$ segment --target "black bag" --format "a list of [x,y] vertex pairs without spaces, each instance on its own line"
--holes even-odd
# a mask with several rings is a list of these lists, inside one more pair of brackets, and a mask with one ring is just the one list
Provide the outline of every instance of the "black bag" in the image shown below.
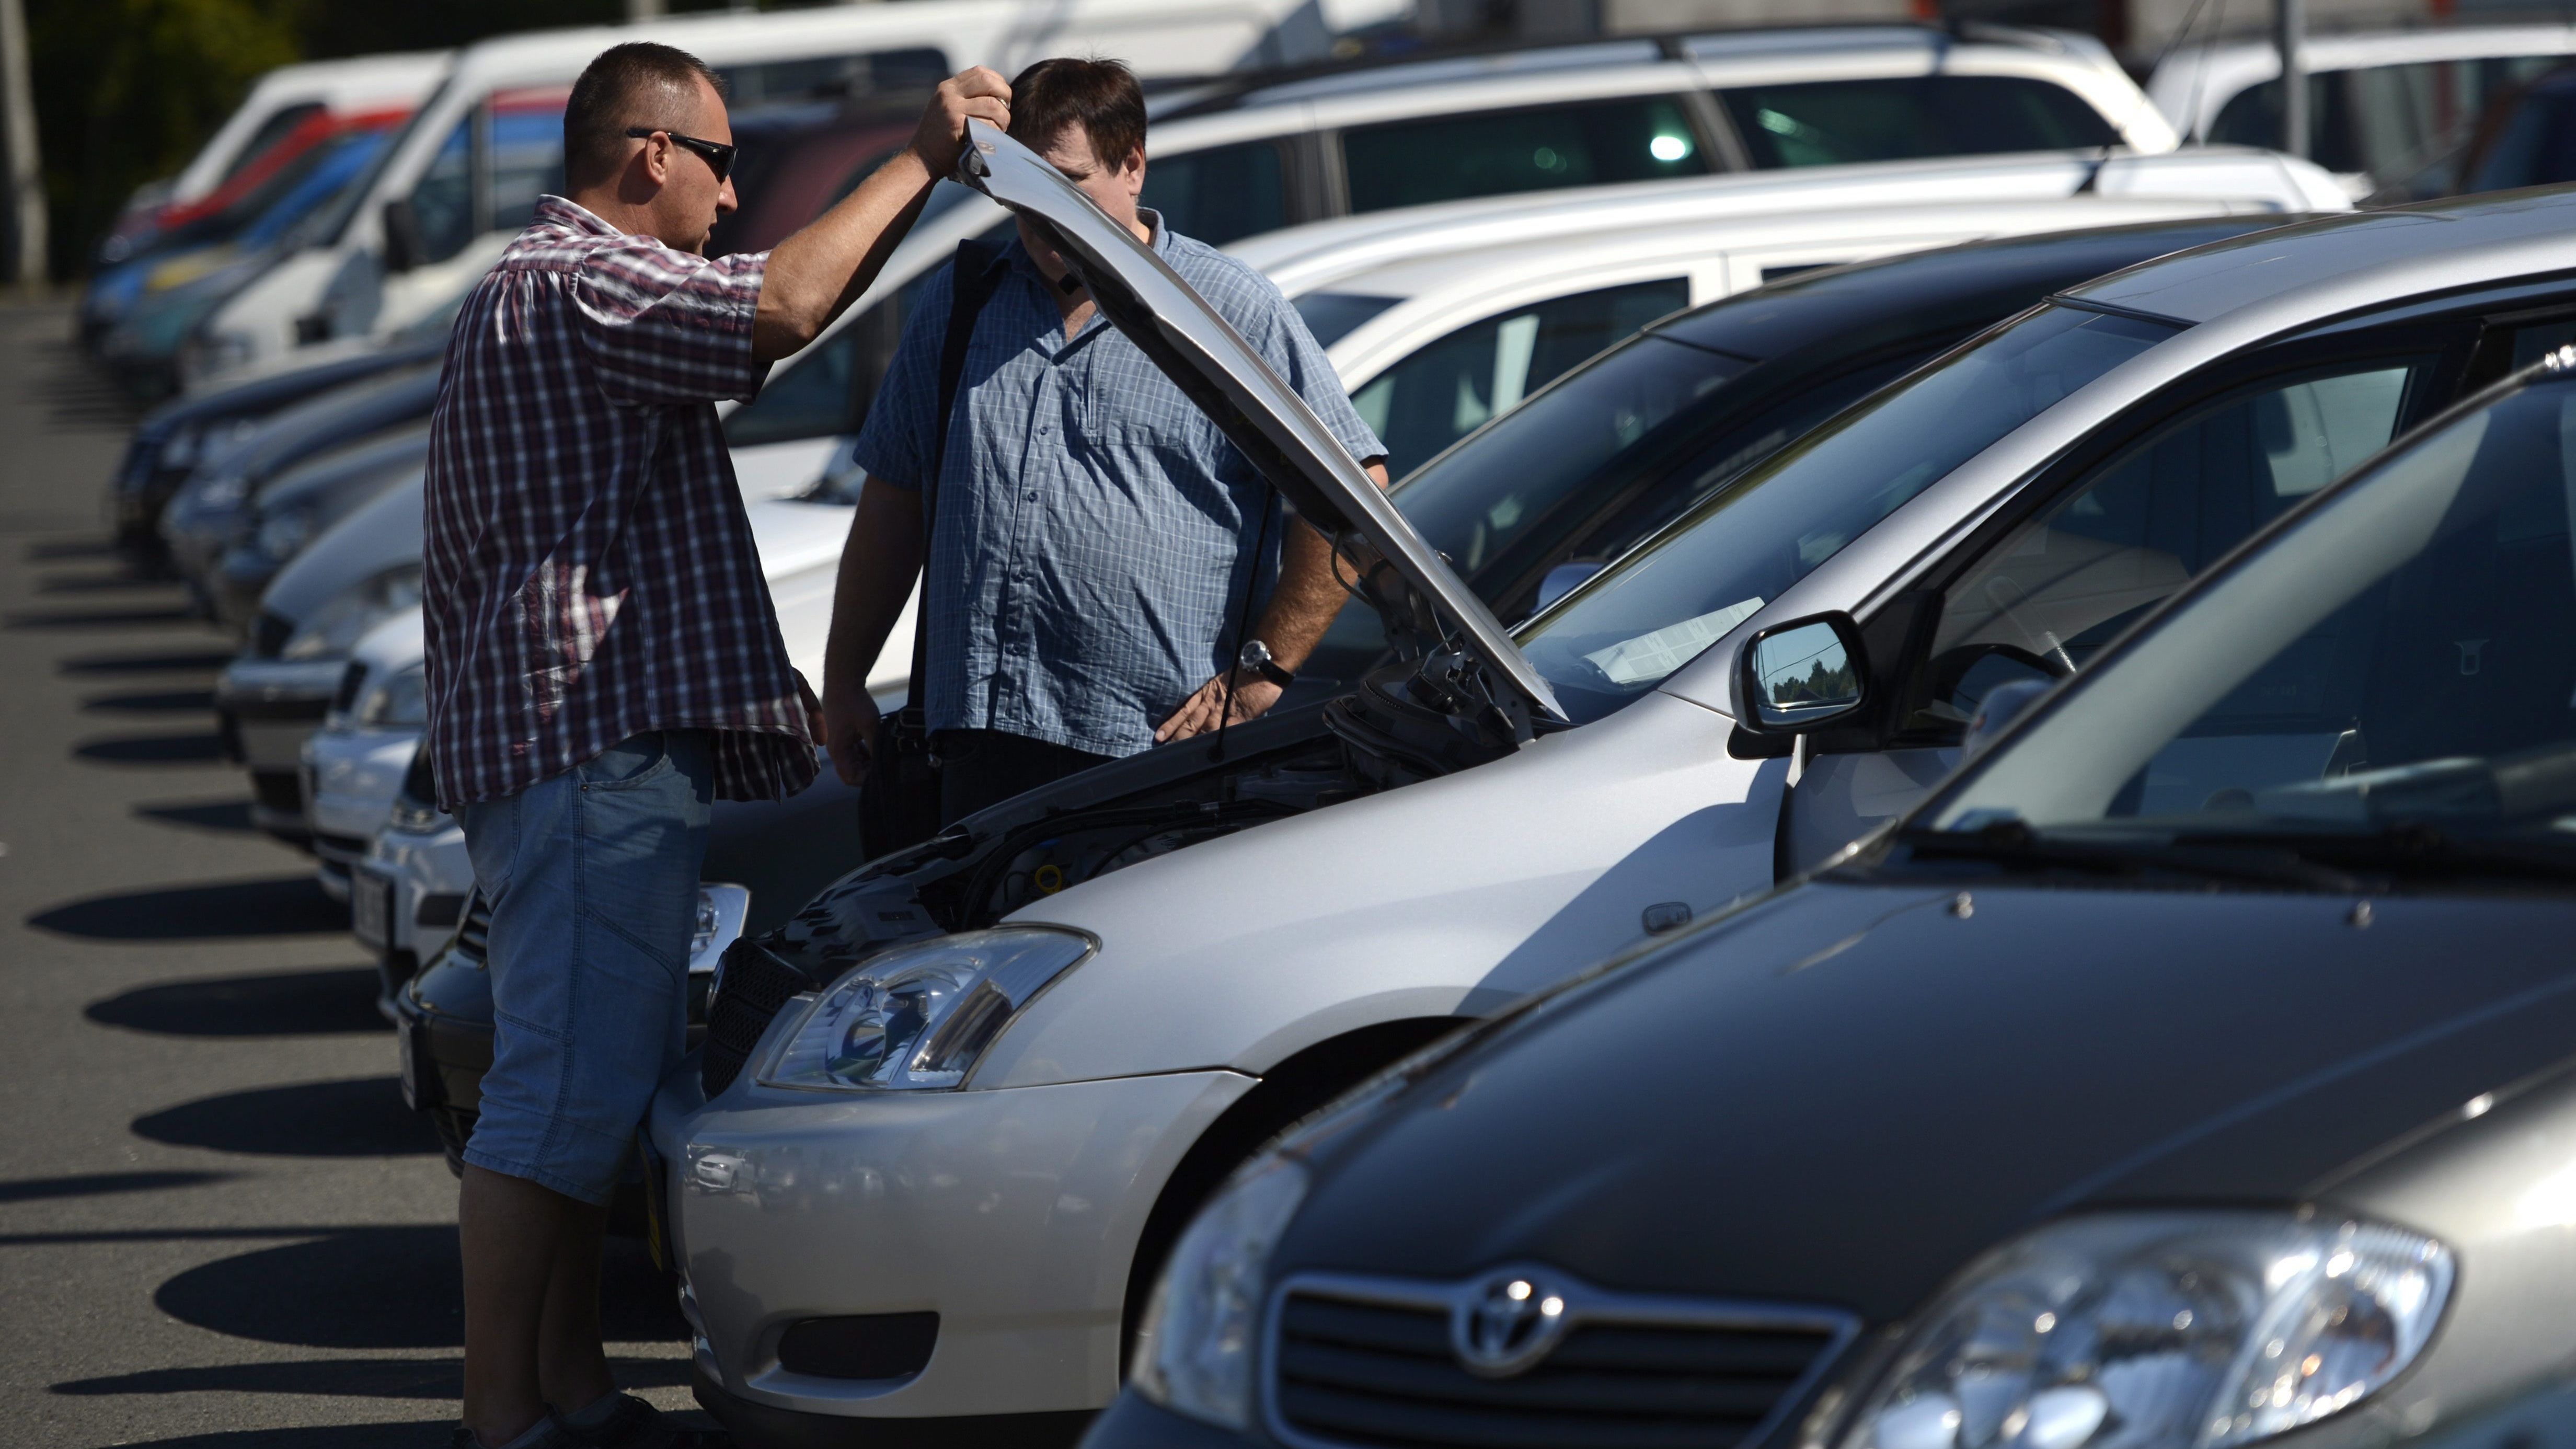
[[880,719],[858,809],[863,853],[870,860],[931,838],[941,826],[941,781],[930,747],[924,699],[926,669],[928,574],[938,488],[947,436],[976,318],[995,285],[991,251],[975,241],[961,242],[953,269],[951,308],[941,351],[935,428],[922,493],[923,543],[922,605],[916,615],[908,696],[903,708]]

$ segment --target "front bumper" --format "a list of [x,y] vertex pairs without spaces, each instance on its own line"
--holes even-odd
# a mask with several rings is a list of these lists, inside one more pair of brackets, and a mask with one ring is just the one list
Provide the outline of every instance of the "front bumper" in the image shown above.
[[300,845],[308,839],[301,774],[303,744],[324,721],[348,664],[341,659],[287,661],[263,659],[239,659],[222,673],[215,692],[215,706],[227,752],[251,772],[253,787],[252,821],[264,831]]
[[353,871],[353,890],[372,889],[369,879],[386,883],[381,935],[361,927],[359,943],[377,954],[380,979],[379,1010],[398,1023],[397,1001],[402,989],[424,960],[452,936],[474,878],[460,827],[451,818],[442,816],[437,831],[418,832],[387,826],[370,841],[364,860]]
[[1162,1408],[1132,1391],[1125,1392],[1094,1419],[1080,1449],[1247,1449],[1259,1440]]
[[[1205,1128],[1255,1084],[1250,1076],[1215,1070],[995,1090],[826,1094],[759,1087],[748,1072],[712,1104],[702,1102],[694,1070],[673,1074],[657,1096],[649,1126],[654,1150],[668,1166],[667,1228],[693,1328],[696,1369],[726,1395],[762,1409],[827,1419],[888,1420],[1090,1412],[1118,1392],[1124,1302],[1134,1248],[1165,1181]],[[903,1378],[861,1378],[792,1371],[780,1363],[781,1338],[805,1319],[936,1313],[936,1338],[926,1363]]]

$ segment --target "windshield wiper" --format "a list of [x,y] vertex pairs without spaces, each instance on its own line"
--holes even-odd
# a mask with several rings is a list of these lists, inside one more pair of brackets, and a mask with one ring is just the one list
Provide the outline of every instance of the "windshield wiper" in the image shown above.
[[2174,843],[2199,848],[2220,842],[2281,850],[2318,865],[2412,877],[2467,877],[2495,875],[2563,882],[2576,880],[2576,852],[2491,837],[2462,836],[2416,820],[2362,832],[2234,832],[2177,836]]
[[2251,842],[2235,837],[2179,839],[2142,838],[2115,842],[2071,839],[2042,833],[2017,820],[2005,820],[1965,832],[1916,827],[1900,831],[1896,838],[1919,859],[1942,858],[1981,860],[2024,872],[2068,871],[2110,877],[2168,874],[2333,892],[2350,892],[2362,884],[2346,873],[2304,857],[2304,852],[2276,844],[2268,836]]

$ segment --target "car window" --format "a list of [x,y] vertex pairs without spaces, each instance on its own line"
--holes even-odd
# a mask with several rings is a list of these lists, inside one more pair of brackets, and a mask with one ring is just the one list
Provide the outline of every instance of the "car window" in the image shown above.
[[[2393,182],[2466,139],[2484,107],[2503,93],[2562,62],[2563,56],[2530,56],[2420,62],[2311,73],[2308,79],[2312,158],[2331,171],[2366,174]],[[2277,148],[2281,143],[2281,84],[2273,78],[2231,96],[2208,127],[2209,141]]]
[[1723,487],[1527,627],[1522,648],[1576,721],[1598,718],[1652,687],[1912,497],[2053,404],[2174,334],[2165,324],[2060,306],[2043,309],[1879,392]]
[[2107,146],[2119,141],[2116,130],[2082,98],[2055,83],[2016,77],[1932,75],[1728,88],[1722,97],[1757,168],[1785,168],[1954,155]]
[[312,101],[287,105],[270,114],[239,147],[209,191],[216,190],[266,155],[271,149],[308,119],[324,112],[322,102]]
[[528,96],[496,96],[491,111],[485,213],[480,230],[516,233],[531,221],[538,196],[564,192],[562,143],[565,97],[560,93]]
[[927,94],[954,70],[940,49],[912,48],[882,52],[803,58],[718,68],[726,80],[729,104],[735,111],[790,102],[854,100],[873,96]]
[[1328,348],[1365,323],[1402,301],[1400,297],[1321,291],[1305,293],[1291,302],[1318,345]]
[[1167,227],[1181,235],[1220,246],[1242,238],[1282,228],[1290,223],[1285,174],[1279,143],[1266,140],[1187,153],[1167,158],[1149,158],[1141,205],[1158,211]]
[[1989,690],[2011,679],[2049,680],[2083,667],[2116,635],[2253,532],[2382,449],[2396,435],[2412,386],[2430,364],[2429,358],[2364,360],[2295,378],[2270,380],[2195,410],[2077,481],[2066,496],[2003,540],[1947,587],[1911,727],[1940,730],[1964,726]]
[[[944,271],[944,264],[929,268],[851,318],[844,326],[770,377],[756,400],[729,413],[723,422],[728,446],[741,447],[818,437],[854,435],[864,423],[871,403],[884,381],[906,325],[924,289]],[[997,245],[1012,234],[1007,222],[978,239],[987,245]]]
[[2576,558],[2569,515],[2576,502],[2576,388],[2562,377],[2495,400],[2395,452],[2163,621],[2081,688],[2000,744],[1985,766],[1932,809],[1938,828],[1973,830],[2006,822],[2103,841],[2260,843],[2266,836],[2336,863],[2475,879],[2479,847],[2564,858],[2576,847]]
[[474,236],[473,135],[479,115],[471,113],[450,132],[414,186],[410,199],[420,246],[419,261],[432,263],[446,260],[464,249]]
[[1340,134],[1351,213],[1466,198],[1702,174],[1714,169],[1680,97],[1629,98],[1410,120],[1350,128]]
[[1413,352],[1361,387],[1351,396],[1354,406],[1386,445],[1389,475],[1399,478],[1584,359],[1688,302],[1688,280],[1672,278],[1587,292],[1492,316],[1457,330]]

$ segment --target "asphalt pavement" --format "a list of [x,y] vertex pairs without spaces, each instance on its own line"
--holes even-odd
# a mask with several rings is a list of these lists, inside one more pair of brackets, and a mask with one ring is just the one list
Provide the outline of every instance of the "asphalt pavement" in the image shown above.
[[[0,307],[0,1174],[0,1445],[443,1449],[456,1418],[461,1350],[452,1182],[429,1128],[399,1101],[394,1038],[373,1009],[372,970],[302,856],[250,828],[246,777],[220,758],[209,693],[233,643],[187,612],[178,586],[135,580],[107,550],[100,499],[135,414],[72,348],[67,307]],[[671,1410],[690,1406],[681,1324],[637,1243],[612,1245],[606,1307],[619,1382]]]

